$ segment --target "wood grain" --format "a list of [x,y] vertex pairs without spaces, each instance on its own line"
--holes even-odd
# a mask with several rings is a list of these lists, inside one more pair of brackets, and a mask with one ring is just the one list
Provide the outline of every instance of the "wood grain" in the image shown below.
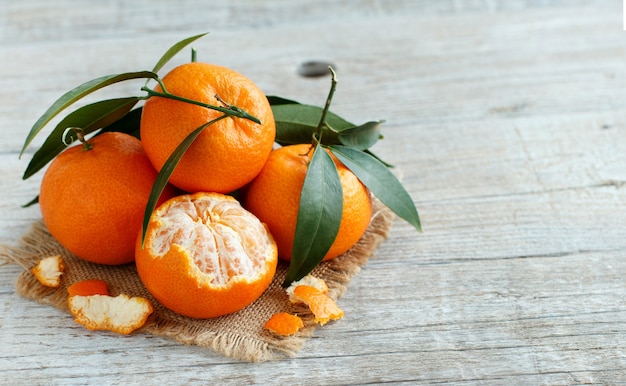
[[[37,207],[19,207],[37,194],[40,174],[23,182],[20,177],[43,135],[18,159],[25,135],[43,110],[67,89],[103,74],[149,69],[167,46],[184,37],[209,30],[211,34],[195,44],[200,59],[233,67],[253,79],[266,93],[322,105],[329,86],[328,78],[299,78],[296,68],[306,60],[329,60],[336,64],[339,80],[333,110],[355,122],[385,118],[384,139],[372,150],[393,165],[420,210],[425,232],[419,233],[398,219],[389,238],[354,280],[338,304],[347,312],[344,319],[318,330],[297,357],[260,365],[235,362],[206,350],[140,334],[127,337],[86,331],[58,310],[19,298],[12,286],[21,268],[9,264],[0,268],[0,384],[436,384],[623,384],[626,380],[626,152],[626,54],[619,1],[352,1],[242,1],[216,5],[194,0],[178,2],[99,2],[29,0],[20,2],[3,1],[0,17],[0,192],[0,243],[13,244],[41,216]],[[130,82],[93,97],[138,95],[140,84]],[[182,54],[174,62],[188,61]]]

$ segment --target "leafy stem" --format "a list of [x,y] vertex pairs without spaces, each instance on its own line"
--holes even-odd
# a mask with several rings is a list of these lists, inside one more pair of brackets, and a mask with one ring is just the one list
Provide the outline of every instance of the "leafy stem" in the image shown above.
[[336,73],[330,65],[328,68],[331,74],[331,86],[323,109],[321,115],[319,122],[315,131],[313,134],[313,138],[314,142],[320,143],[324,127],[329,127],[326,123],[326,116],[330,108],[331,103],[336,89],[337,81]]
[[[261,125],[261,121],[244,110],[236,106],[229,105],[228,107],[224,107],[216,106],[179,96],[168,92],[161,86],[164,91],[162,92],[157,91],[145,86],[140,90],[147,92],[149,97],[162,97],[179,101],[215,110],[223,113],[229,116],[233,116],[249,120]],[[158,83],[162,85],[162,81]]]

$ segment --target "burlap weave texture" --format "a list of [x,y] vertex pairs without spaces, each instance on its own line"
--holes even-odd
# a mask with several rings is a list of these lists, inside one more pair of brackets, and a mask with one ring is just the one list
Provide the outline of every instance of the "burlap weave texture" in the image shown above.
[[[224,356],[244,361],[255,362],[267,361],[295,355],[312,335],[316,327],[311,314],[304,306],[291,304],[281,286],[287,270],[287,264],[280,262],[276,275],[268,290],[253,304],[233,314],[212,319],[192,319],[174,313],[159,304],[146,290],[137,274],[134,264],[119,266],[108,266],[93,264],[77,258],[62,247],[48,232],[43,222],[39,221],[33,224],[32,228],[20,241],[19,247],[0,246],[0,261],[22,265],[24,270],[17,279],[16,290],[22,296],[67,311],[67,287],[75,282],[86,279],[102,279],[108,282],[112,296],[120,293],[148,298],[156,309],[144,326],[134,334],[146,333],[173,339],[181,343],[209,348]],[[356,275],[382,242],[387,238],[394,218],[392,212],[374,199],[374,213],[369,227],[362,239],[347,253],[317,267],[312,274],[325,280],[330,290],[330,297],[338,299],[345,291],[351,278]],[[60,253],[66,265],[61,287],[55,289],[42,286],[29,271],[40,258]],[[278,337],[263,329],[263,325],[274,313],[282,311],[296,313],[303,318],[305,326],[297,335],[288,337]]]

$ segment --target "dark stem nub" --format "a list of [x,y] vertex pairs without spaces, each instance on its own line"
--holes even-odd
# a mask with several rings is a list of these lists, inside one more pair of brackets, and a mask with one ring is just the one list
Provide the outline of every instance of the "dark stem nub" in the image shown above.
[[68,127],[64,132],[62,136],[62,141],[66,146],[70,146],[75,140],[72,136],[72,134],[76,134],[76,139],[82,143],[83,147],[83,151],[87,151],[92,149],[93,145],[86,140],[84,136],[84,131],[82,128],[72,127]]
[[220,94],[215,94],[214,96],[218,102],[222,103],[226,108],[231,109],[234,107],[222,99],[219,95]]

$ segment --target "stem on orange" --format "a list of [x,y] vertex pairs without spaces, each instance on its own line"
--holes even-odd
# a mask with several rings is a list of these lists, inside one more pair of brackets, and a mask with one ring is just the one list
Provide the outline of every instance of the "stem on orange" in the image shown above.
[[63,132],[62,139],[63,143],[67,146],[69,146],[73,143],[75,139],[71,135],[72,133],[76,135],[76,139],[77,139],[82,143],[83,147],[83,151],[87,151],[92,149],[93,145],[87,142],[84,136],[82,128],[73,127],[69,127]]
[[336,88],[337,83],[337,79],[336,74],[331,65],[328,68],[331,74],[331,87],[328,95],[318,124],[315,130],[312,135],[311,141],[311,145],[308,150],[305,154],[300,154],[303,156],[308,156],[314,149],[317,145],[321,145],[322,136],[324,127],[328,127],[325,122],[327,113],[329,110]]
[[[156,91],[145,86],[140,90],[147,92],[149,97],[156,96],[175,100],[196,105],[207,108],[219,111],[227,115],[250,120],[261,125],[261,121],[244,110],[234,105],[230,105],[227,107],[221,107],[208,104],[198,101],[186,98],[173,94],[172,94],[165,90],[162,92]],[[163,90],[163,83],[159,82]]]
[[326,115],[330,108],[331,103],[336,89],[337,82],[337,78],[336,73],[331,65],[328,68],[331,74],[331,86],[321,115],[320,120],[314,133],[312,137],[312,147],[316,144],[321,142],[323,131],[323,129],[326,125]]

